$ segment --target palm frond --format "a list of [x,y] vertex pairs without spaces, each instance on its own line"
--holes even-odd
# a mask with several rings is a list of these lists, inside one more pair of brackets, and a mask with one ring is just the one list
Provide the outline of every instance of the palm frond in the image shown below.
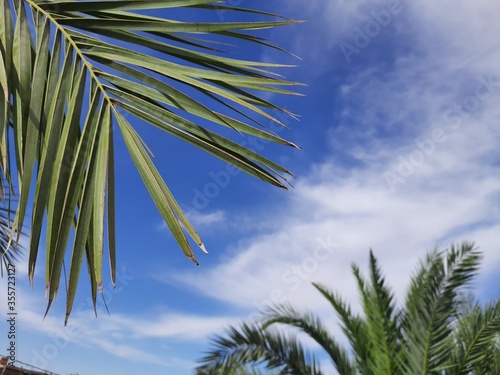
[[464,375],[468,374],[479,366],[482,374],[489,374],[494,372],[494,367],[500,362],[500,301],[482,306],[476,301],[470,300],[459,306],[458,318],[456,322],[456,326],[454,335],[457,344],[452,367],[447,371],[451,374],[455,375]]
[[372,251],[370,251],[369,264],[370,269],[369,280],[364,279],[359,269],[356,265],[352,265],[353,273],[357,282],[359,291],[361,295],[362,306],[365,314],[367,333],[367,337],[370,343],[370,354],[369,361],[371,361],[370,368],[371,373],[383,375],[396,373],[399,365],[398,361],[400,353],[399,344],[402,340],[402,336],[398,326],[398,314],[395,307],[393,294],[388,288],[382,275],[376,259]]
[[298,311],[290,305],[280,305],[268,309],[263,313],[262,322],[264,329],[275,324],[283,324],[287,326],[298,328],[314,340],[324,349],[331,359],[338,372],[346,375],[355,374],[355,370],[350,357],[347,352],[335,339],[327,330],[321,322],[319,318],[310,313],[303,313]]
[[[23,227],[27,213],[31,214],[29,277],[33,283],[41,237],[46,237],[46,286],[48,298],[47,310],[58,293],[63,263],[71,249],[67,297],[66,321],[72,309],[84,254],[90,274],[92,295],[102,288],[103,250],[108,249],[113,284],[116,266],[114,152],[116,137],[119,132],[148,191],[183,252],[197,264],[191,241],[205,251],[204,243],[189,222],[153,163],[147,147],[134,125],[139,120],[193,145],[257,178],[285,189],[289,171],[284,167],[200,124],[210,123],[287,146],[297,147],[273,133],[263,124],[270,121],[285,126],[272,112],[293,114],[269,101],[261,93],[294,95],[289,88],[299,84],[286,81],[274,71],[285,65],[224,56],[218,48],[232,41],[279,49],[253,33],[261,29],[292,24],[296,22],[268,13],[205,0],[145,1],[96,1],[0,0],[0,145],[2,181],[19,184],[19,200],[13,228],[18,231]],[[186,22],[169,18],[176,7],[214,18],[219,10],[237,15],[255,16],[255,21],[233,22]]]
[[341,328],[349,342],[354,353],[354,358],[356,362],[356,367],[362,374],[371,374],[369,366],[371,351],[368,335],[368,329],[366,326],[367,322],[360,316],[353,313],[351,309],[345,301],[337,294],[333,292],[327,287],[317,283],[313,283],[313,285],[327,300],[335,310],[340,320]]
[[475,248],[473,243],[464,242],[459,247],[452,245],[449,251],[445,253],[436,251],[427,257],[426,262],[422,264],[412,280],[406,303],[403,321],[407,350],[406,360],[408,364],[406,370],[408,374],[421,373],[438,373],[439,369],[447,366],[451,360],[451,352],[449,348],[452,338],[452,322],[457,310],[457,297],[462,288],[467,285],[476,274],[478,269],[481,256],[480,252]]
[[212,341],[213,348],[205,357],[200,360],[202,364],[195,369],[195,373],[200,375],[217,374],[232,374],[243,366],[254,365],[263,365],[266,369],[278,370],[280,374],[302,374],[321,375],[321,371],[313,354],[307,351],[295,338],[286,336],[278,331],[266,329],[257,324],[247,324],[243,323],[239,328],[231,327],[227,330],[225,336],[217,336]]

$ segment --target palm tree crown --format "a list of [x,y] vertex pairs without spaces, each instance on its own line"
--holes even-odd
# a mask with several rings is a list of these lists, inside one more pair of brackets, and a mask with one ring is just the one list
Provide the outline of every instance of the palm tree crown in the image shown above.
[[352,267],[362,302],[362,314],[356,314],[339,294],[320,284],[313,284],[335,310],[350,347],[346,350],[313,313],[297,311],[292,305],[279,305],[264,311],[261,322],[242,325],[238,328],[231,327],[226,334],[215,338],[211,349],[196,369],[197,374],[225,374],[240,368],[250,368],[278,370],[280,374],[322,374],[318,359],[304,348],[293,334],[285,334],[274,325],[283,325],[295,328],[313,338],[322,348],[339,374],[344,375],[401,375],[427,374],[440,375],[500,375],[500,300],[483,306],[464,293],[464,289],[478,272],[481,254],[473,244],[465,242],[459,246],[451,246],[448,252],[435,251],[427,255],[412,278],[402,307],[397,306],[393,293],[386,284],[374,255],[370,251],[369,274],[366,279],[355,264]]

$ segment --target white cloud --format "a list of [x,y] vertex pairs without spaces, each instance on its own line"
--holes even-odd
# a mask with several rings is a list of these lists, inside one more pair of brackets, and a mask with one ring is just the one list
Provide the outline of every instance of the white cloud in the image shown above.
[[192,224],[197,227],[206,226],[217,224],[224,222],[226,216],[224,211],[218,210],[213,212],[205,213],[200,212],[192,210],[187,212],[187,217]]
[[55,350],[59,353],[63,353],[70,344],[88,348],[96,348],[119,358],[169,367],[177,366],[192,367],[191,363],[187,364],[184,360],[171,356],[167,359],[157,351],[152,351],[148,348],[155,344],[178,342],[195,342],[218,332],[228,324],[237,324],[236,318],[228,316],[224,317],[219,316],[213,317],[179,313],[146,313],[139,315],[113,312],[111,317],[102,313],[97,320],[90,309],[81,309],[73,312],[67,327],[63,326],[63,317],[54,307],[49,316],[44,318],[37,307],[40,302],[25,292],[23,287],[18,309],[18,326],[22,327],[23,333],[40,334],[46,338],[45,343],[40,346],[33,346],[29,353],[34,357],[28,361],[35,364],[42,360],[47,362],[54,357],[44,358],[45,354]]
[[[414,6],[400,19],[394,20],[396,29],[404,22],[415,47],[409,52],[396,53],[392,70],[383,70],[375,65],[348,78],[342,92],[347,105],[340,122],[329,131],[332,151],[327,160],[314,166],[310,174],[301,179],[290,196],[288,206],[259,219],[274,228],[277,221],[281,227],[241,242],[231,248],[225,261],[211,269],[177,275],[177,279],[205,295],[252,310],[269,302],[288,300],[299,306],[325,312],[327,307],[310,285],[310,281],[320,281],[337,289],[351,301],[358,300],[348,264],[353,261],[362,265],[366,264],[369,247],[373,248],[389,281],[401,295],[418,260],[436,245],[445,246],[462,239],[474,240],[484,250],[486,258],[482,281],[500,264],[500,254],[497,249],[500,231],[498,202],[500,181],[498,158],[500,108],[496,104],[500,97],[499,52],[489,50],[492,30],[500,31],[500,26],[492,17],[499,5],[496,1],[434,3],[429,1],[418,7]],[[367,1],[351,2],[347,14],[340,12],[343,2],[333,1],[319,13],[320,2],[306,10],[320,18],[309,17],[326,30],[348,29],[364,18]],[[319,239],[339,244],[326,257],[315,258]],[[361,166],[349,166],[335,161],[339,152],[349,153]],[[304,43],[303,48],[314,55],[308,35],[303,35],[297,43]],[[387,171],[399,178],[392,186],[387,181]],[[330,15],[335,19],[345,19],[342,24],[324,21]],[[491,77],[494,83],[487,88],[483,82]],[[410,163],[409,171],[404,169],[404,163]]]
[[141,328],[136,330],[133,333],[142,337],[169,338],[173,338],[190,341],[204,338],[218,331],[227,325],[236,322],[235,318],[231,317],[210,317],[182,314],[166,314],[161,316],[157,319],[152,321],[148,320],[143,320],[133,323],[140,323],[140,325],[133,326]]
[[[203,212],[193,209],[189,209],[184,212],[187,218],[194,228],[199,231],[202,230],[206,230],[213,227],[213,226],[217,226],[219,229],[227,227],[228,223],[226,223],[226,213],[221,210],[210,212]],[[167,224],[163,220],[157,225],[157,229],[161,231],[169,231]]]

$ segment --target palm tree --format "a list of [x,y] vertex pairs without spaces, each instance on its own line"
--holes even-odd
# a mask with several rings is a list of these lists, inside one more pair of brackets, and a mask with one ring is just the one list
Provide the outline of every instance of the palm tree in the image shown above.
[[340,320],[341,328],[349,344],[349,348],[345,348],[325,327],[319,318],[309,312],[300,312],[289,304],[272,307],[263,313],[261,321],[236,328],[232,327],[225,334],[214,339],[211,349],[195,370],[197,374],[224,374],[230,369],[252,366],[276,370],[281,374],[321,374],[316,357],[305,349],[294,334],[281,332],[276,325],[292,327],[314,339],[322,348],[339,374],[388,375],[433,374],[437,375],[500,374],[500,298],[494,303],[482,305],[464,293],[464,289],[478,272],[481,254],[472,243],[465,242],[458,246],[453,246],[446,252],[436,250],[429,254],[419,266],[412,278],[403,305],[398,308],[393,293],[386,284],[374,254],[370,251],[368,279],[364,277],[356,265],[352,267],[361,297],[363,313],[357,315],[339,294],[320,284],[313,284],[332,306]]
[[[115,280],[115,199],[114,154],[116,128],[123,138],[132,159],[158,209],[184,253],[198,264],[186,234],[204,251],[203,242],[187,219],[151,160],[150,152],[132,123],[142,121],[193,145],[254,176],[279,187],[286,188],[288,169],[212,130],[219,125],[237,132],[288,146],[296,146],[279,137],[262,123],[269,121],[282,125],[276,113],[292,114],[267,100],[263,94],[294,94],[285,88],[296,84],[282,79],[274,70],[285,65],[222,56],[222,50],[230,40],[243,45],[253,45],[279,49],[253,33],[255,30],[296,23],[274,14],[233,6],[221,0],[122,0],[84,1],[64,0],[0,0],[0,173],[13,193],[18,190],[19,198],[13,228],[20,232],[30,205],[32,215],[29,254],[29,279],[32,284],[42,230],[46,238],[46,284],[49,308],[58,291],[66,252],[71,252],[68,281],[66,319],[70,314],[84,256],[89,269],[93,299],[102,287],[103,249],[108,248],[112,282]],[[233,14],[234,22],[223,22],[217,16],[222,14],[226,20]],[[177,18],[183,15],[190,21],[183,22]]]

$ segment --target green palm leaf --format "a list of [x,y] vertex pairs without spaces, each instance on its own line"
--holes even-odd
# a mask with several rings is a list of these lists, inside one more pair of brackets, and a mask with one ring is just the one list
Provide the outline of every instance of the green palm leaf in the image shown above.
[[459,306],[458,317],[455,332],[455,336],[459,345],[457,345],[449,372],[450,374],[465,375],[469,373],[474,369],[480,367],[483,374],[493,374],[500,360],[500,301],[482,306],[476,301],[469,299]]
[[324,285],[313,283],[314,287],[322,294],[335,310],[340,321],[341,328],[348,340],[355,355],[356,364],[362,373],[371,374],[369,364],[371,355],[368,334],[365,320],[360,316],[353,313],[349,305],[337,294]]
[[[69,248],[71,256],[67,295],[67,320],[75,297],[84,253],[90,275],[92,293],[95,303],[96,290],[102,289],[102,270],[104,250],[108,248],[112,282],[115,278],[114,153],[115,137],[120,133],[148,191],[184,253],[197,264],[191,240],[205,251],[203,242],[187,219],[154,165],[144,143],[133,125],[139,120],[161,129],[258,178],[286,189],[288,169],[199,124],[207,121],[245,134],[292,147],[297,147],[264,127],[262,121],[271,121],[283,125],[270,111],[290,113],[265,99],[258,93],[295,94],[286,87],[297,86],[272,71],[284,65],[224,57],[219,49],[230,39],[280,50],[252,33],[257,30],[296,23],[270,13],[231,6],[219,1],[195,0],[153,1],[82,1],[0,0],[0,130],[1,176],[12,187],[15,181],[19,186],[19,199],[13,227],[18,231],[23,227],[27,213],[31,214],[29,277],[33,283],[41,237],[46,237],[46,285],[48,296],[48,309],[58,293],[62,267]],[[214,15],[219,11],[257,16],[254,22],[186,22],[169,18],[172,9],[181,7]],[[10,155],[14,155],[15,165],[12,169]],[[119,132],[111,131],[116,124]]]
[[199,361],[203,363],[195,369],[195,373],[201,375],[218,374],[235,374],[238,369],[243,369],[250,365],[254,366],[265,365],[266,369],[279,371],[279,374],[302,374],[321,375],[322,373],[313,354],[308,351],[294,338],[289,337],[275,330],[264,329],[258,324],[243,324],[238,329],[231,327],[226,332],[226,337],[218,336],[213,339],[214,349]]
[[372,251],[370,251],[369,263],[370,273],[368,281],[364,279],[359,268],[355,265],[352,266],[354,275],[357,281],[362,300],[362,304],[367,323],[366,328],[367,337],[371,347],[369,360],[371,361],[370,367],[373,374],[381,374],[381,375],[397,373],[399,350],[398,342],[402,341],[403,338],[398,326],[398,314],[394,302],[393,294],[388,288],[382,275],[376,259]]
[[453,246],[446,254],[435,251],[429,255],[421,265],[413,279],[407,297],[402,324],[404,328],[407,354],[404,356],[407,360],[406,373],[411,374],[419,373],[423,374],[432,373],[440,374],[442,369],[450,365],[452,353],[449,349],[452,344],[453,323],[458,307],[458,296],[461,289],[469,283],[476,274],[479,267],[481,255],[473,243],[464,242],[460,247]]
[[274,324],[282,324],[299,329],[317,342],[326,352],[330,357],[337,370],[340,374],[351,375],[355,375],[355,369],[349,356],[345,349],[335,340],[321,322],[319,318],[310,313],[303,313],[298,311],[290,305],[282,305],[273,307],[264,312],[262,320],[264,329]]

